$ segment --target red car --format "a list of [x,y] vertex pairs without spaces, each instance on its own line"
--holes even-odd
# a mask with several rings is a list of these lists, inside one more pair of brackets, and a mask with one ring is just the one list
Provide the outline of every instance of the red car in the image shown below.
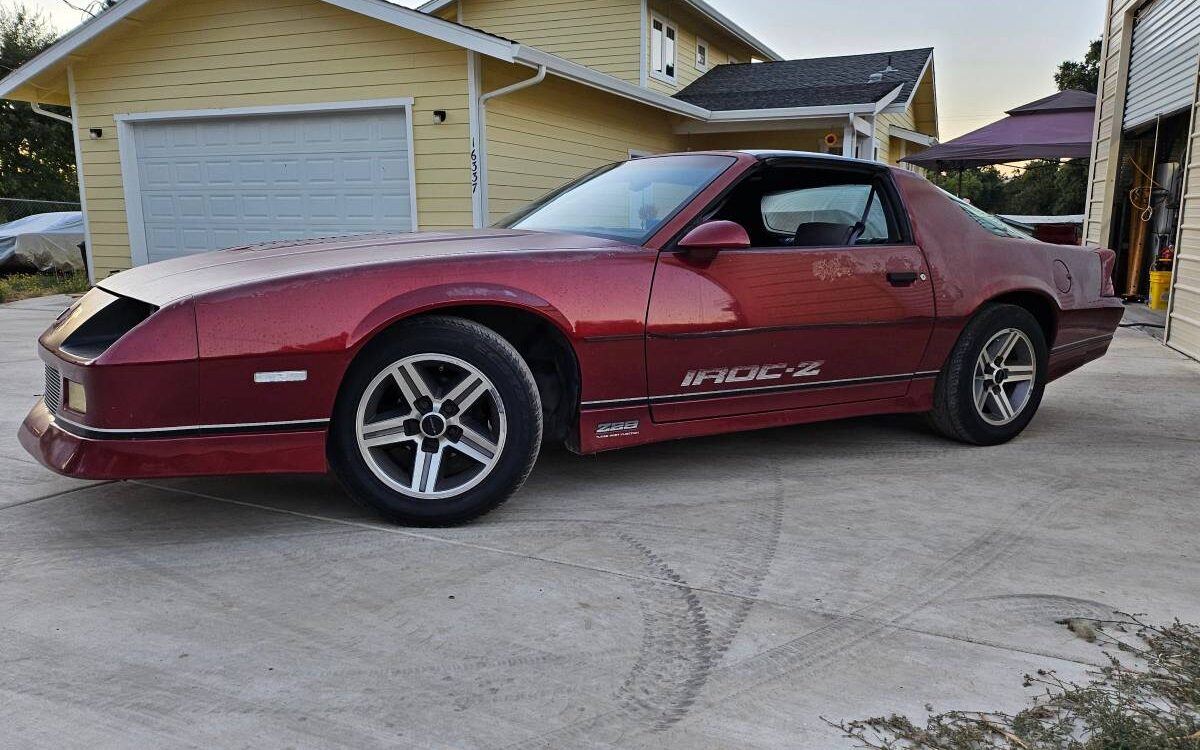
[[71,307],[40,339],[47,387],[19,432],[25,448],[54,471],[86,479],[334,471],[351,493],[397,523],[432,525],[462,522],[494,509],[522,485],[546,439],[583,454],[671,439],[882,413],[925,412],[938,432],[970,444],[993,445],[1016,437],[1033,418],[1047,383],[1106,353],[1124,309],[1111,288],[1111,251],[1042,244],[907,172],[870,162],[789,152],[704,152],[639,159],[599,169],[487,230],[325,239],[242,247],[149,265],[111,276]]

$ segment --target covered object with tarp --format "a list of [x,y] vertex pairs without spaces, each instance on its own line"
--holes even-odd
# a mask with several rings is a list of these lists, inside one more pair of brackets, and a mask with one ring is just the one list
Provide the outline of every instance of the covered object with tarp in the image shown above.
[[1084,91],[1067,90],[1009,111],[1004,119],[955,139],[903,158],[903,162],[937,171],[959,170],[998,164],[1043,159],[1089,158],[1091,153],[1096,101],[1095,95]]
[[70,272],[84,270],[83,259],[79,246],[84,240],[84,228],[82,212],[56,212],[32,215],[0,226],[0,271]]

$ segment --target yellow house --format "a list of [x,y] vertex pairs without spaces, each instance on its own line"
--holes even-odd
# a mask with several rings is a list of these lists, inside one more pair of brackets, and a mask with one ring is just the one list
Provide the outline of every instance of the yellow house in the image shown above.
[[934,142],[938,133],[932,49],[787,62],[702,0],[560,0],[550,8],[536,0],[436,0],[416,10],[379,0],[121,0],[0,81],[0,97],[29,103],[44,115],[64,117],[41,105],[70,107],[92,278],[151,261],[250,242],[382,230],[410,231],[483,226],[597,166],[633,157],[670,151],[759,147],[831,152],[890,162]]

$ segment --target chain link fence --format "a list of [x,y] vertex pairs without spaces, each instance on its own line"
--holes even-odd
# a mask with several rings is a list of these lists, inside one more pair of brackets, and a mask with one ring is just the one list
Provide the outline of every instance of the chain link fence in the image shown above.
[[37,214],[55,212],[77,211],[81,210],[81,204],[77,202],[53,201],[0,197],[0,224],[6,223]]

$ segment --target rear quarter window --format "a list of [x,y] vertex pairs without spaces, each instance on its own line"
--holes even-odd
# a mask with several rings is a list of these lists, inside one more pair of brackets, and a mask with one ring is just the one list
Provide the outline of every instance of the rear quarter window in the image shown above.
[[1006,223],[997,217],[984,211],[962,199],[947,192],[942,191],[948,198],[973,220],[987,231],[996,236],[1005,238],[1028,239],[1033,239],[1032,235],[1026,233]]

